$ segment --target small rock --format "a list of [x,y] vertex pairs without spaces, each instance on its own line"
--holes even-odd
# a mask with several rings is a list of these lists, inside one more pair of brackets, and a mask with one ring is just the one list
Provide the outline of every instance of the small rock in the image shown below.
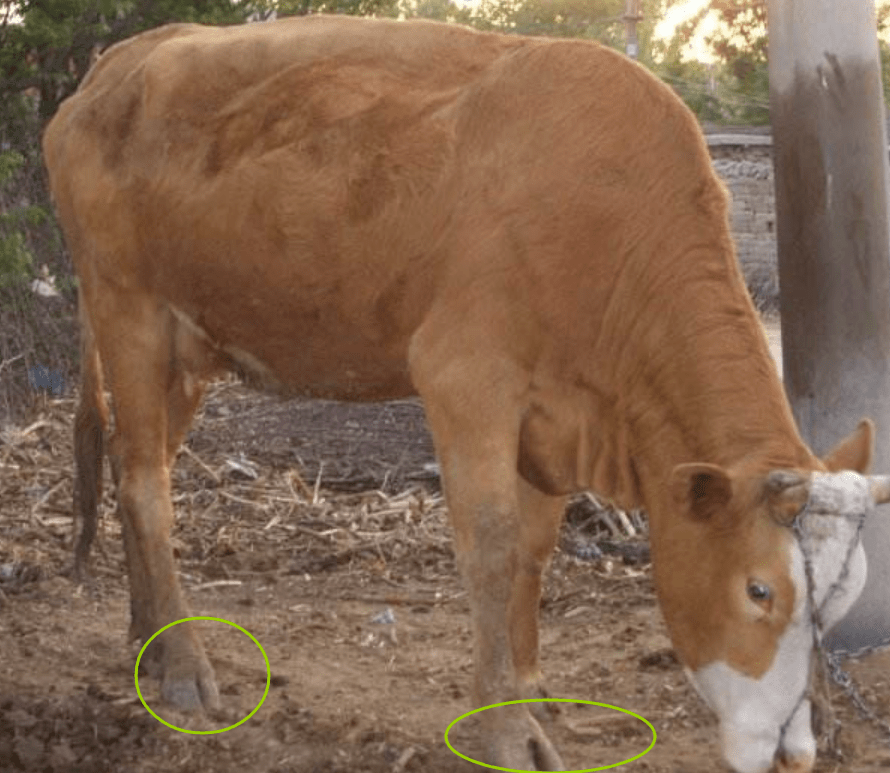
[[77,761],[77,757],[67,742],[63,741],[54,745],[50,751],[49,762],[54,771],[59,771],[59,773],[70,770],[71,766]]
[[35,770],[39,769],[44,761],[45,753],[45,744],[32,735],[17,737],[14,743],[15,751],[21,764],[25,770]]
[[388,607],[372,617],[371,622],[375,624],[387,625],[391,625],[395,624],[396,620],[394,612],[391,607]]

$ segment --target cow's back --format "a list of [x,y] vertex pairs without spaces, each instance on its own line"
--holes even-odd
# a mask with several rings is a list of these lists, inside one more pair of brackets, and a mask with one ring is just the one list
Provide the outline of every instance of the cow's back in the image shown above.
[[347,360],[356,385],[353,395],[410,392],[404,359],[408,339],[431,295],[428,243],[439,238],[447,215],[441,203],[444,181],[454,176],[453,123],[433,115],[502,53],[524,43],[444,25],[318,17],[228,28],[175,25],[148,32],[110,48],[49,125],[43,142],[54,195],[79,275],[87,308],[99,301],[98,280],[141,289],[160,297],[235,360],[288,388],[329,395]]
[[[111,153],[117,142],[130,143],[139,121],[155,121],[154,131],[178,129],[188,126],[208,128],[211,118],[242,109],[252,90],[271,90],[276,83],[287,86],[286,70],[320,67],[313,72],[323,73],[326,67],[350,70],[385,71],[394,79],[401,78],[418,90],[437,91],[463,87],[506,50],[523,45],[523,40],[476,32],[467,28],[418,21],[408,24],[385,20],[368,21],[347,17],[315,16],[280,20],[272,23],[224,27],[209,27],[192,24],[172,24],[142,34],[114,46],[104,53],[84,80],[77,94],[63,105],[53,123],[86,132],[101,132],[103,124],[116,126],[118,132],[102,132],[101,141]],[[362,90],[361,77],[354,88]]]
[[[630,259],[648,267],[652,253],[669,260],[685,251],[680,242],[666,252],[641,243],[651,235],[699,238],[702,201],[723,202],[692,117],[670,90],[634,63],[596,44],[493,35],[436,23],[316,17],[221,29],[175,24],[112,47],[46,130],[45,145],[53,189],[89,307],[101,281],[152,292],[248,369],[268,374],[287,388],[326,396],[377,397],[411,392],[406,357],[412,336],[432,311],[457,319],[475,286],[477,303],[505,306],[505,314],[547,320],[548,334],[561,327],[589,330],[593,342],[619,275]],[[351,373],[349,390],[342,387],[343,371]],[[527,341],[504,341],[515,350]]]

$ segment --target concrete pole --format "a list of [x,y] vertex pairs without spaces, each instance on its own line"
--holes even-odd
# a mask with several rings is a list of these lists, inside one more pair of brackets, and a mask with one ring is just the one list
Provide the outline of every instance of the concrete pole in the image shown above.
[[[784,378],[794,415],[805,441],[820,455],[853,429],[861,417],[870,416],[878,427],[874,471],[890,473],[890,242],[888,238],[888,150],[880,72],[874,0],[768,0],[769,66],[775,169]],[[859,601],[828,638],[830,647],[855,651],[890,636],[890,513],[881,512],[866,525],[863,537],[869,564],[868,585]]]

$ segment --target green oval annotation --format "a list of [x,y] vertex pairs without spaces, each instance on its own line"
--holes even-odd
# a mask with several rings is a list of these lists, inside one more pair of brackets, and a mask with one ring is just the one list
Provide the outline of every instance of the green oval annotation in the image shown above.
[[635,756],[619,762],[599,767],[570,771],[566,773],[592,773],[618,767],[627,764],[644,756],[653,748],[657,740],[657,736],[654,726],[645,718],[635,713],[623,708],[608,704],[584,700],[570,699],[547,698],[545,699],[526,699],[509,701],[475,709],[462,715],[450,723],[446,729],[444,737],[447,746],[456,755],[472,763],[480,766],[510,773],[524,773],[520,770],[496,766],[475,760],[457,751],[451,744],[448,737],[453,726],[463,719],[486,710],[502,706],[529,703],[545,703],[552,702],[594,705],[602,707],[629,715],[639,720],[648,726],[652,734],[652,741],[644,751]]
[[[160,722],[170,728],[180,732],[198,735],[208,735],[222,733],[233,729],[248,721],[260,708],[268,695],[271,683],[271,666],[265,651],[256,638],[244,628],[234,622],[220,618],[204,616],[186,618],[172,622],[160,629],[146,641],[141,649],[137,658],[134,674],[135,685],[138,696],[143,705],[152,716]],[[221,622],[236,628],[250,638],[262,653],[266,666],[267,677],[265,690],[259,702],[249,714],[238,722],[227,727],[214,730],[192,730],[178,727],[166,721],[156,714],[147,704],[140,690],[138,674],[140,661],[148,646],[155,638],[168,629],[176,625],[191,621],[203,621],[201,620]]]

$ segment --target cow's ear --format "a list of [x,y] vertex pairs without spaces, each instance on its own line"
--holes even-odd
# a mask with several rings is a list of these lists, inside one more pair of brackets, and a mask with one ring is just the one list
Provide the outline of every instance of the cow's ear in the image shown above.
[[704,463],[688,463],[679,465],[673,469],[670,483],[672,496],[676,504],[681,506],[690,517],[697,521],[709,520],[721,513],[732,497],[732,482],[730,477],[721,466]]
[[870,419],[863,418],[853,432],[838,444],[824,457],[823,462],[828,470],[832,472],[846,470],[852,470],[861,474],[868,474],[871,465],[874,441],[874,426]]

